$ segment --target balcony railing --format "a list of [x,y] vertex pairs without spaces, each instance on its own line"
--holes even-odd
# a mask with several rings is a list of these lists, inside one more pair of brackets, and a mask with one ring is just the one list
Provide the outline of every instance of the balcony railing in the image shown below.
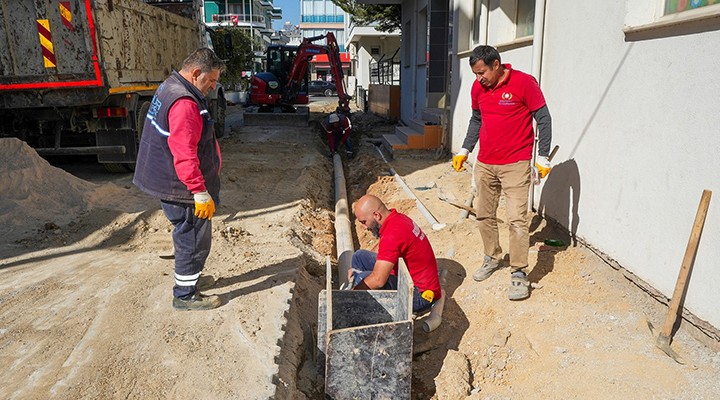
[[399,48],[392,56],[387,59],[385,54],[377,61],[373,60],[369,62],[370,74],[370,83],[385,85],[398,85],[400,82],[400,60],[396,58]]
[[232,25],[240,23],[254,23],[265,25],[265,17],[259,15],[237,14],[212,14],[212,21],[219,24],[224,25]]

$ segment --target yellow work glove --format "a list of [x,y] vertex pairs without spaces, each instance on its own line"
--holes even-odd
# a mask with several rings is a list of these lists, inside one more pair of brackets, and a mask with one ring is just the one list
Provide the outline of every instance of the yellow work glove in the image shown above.
[[202,219],[211,219],[215,211],[215,204],[211,196],[207,191],[203,191],[194,194],[195,210],[194,215]]
[[537,156],[535,166],[537,169],[540,180],[541,179],[545,178],[548,174],[550,172],[551,168],[550,162],[547,156]]
[[427,290],[423,292],[422,291],[421,297],[427,301],[430,302],[432,302],[434,298],[434,292],[431,290]]
[[455,170],[455,171],[460,172],[465,170],[464,166],[463,165],[466,160],[467,160],[468,156],[468,150],[463,148],[453,157],[452,161],[452,165]]

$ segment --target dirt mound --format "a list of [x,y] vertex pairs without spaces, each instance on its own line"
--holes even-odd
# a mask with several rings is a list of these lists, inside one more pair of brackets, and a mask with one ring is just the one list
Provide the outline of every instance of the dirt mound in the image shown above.
[[6,226],[20,226],[29,220],[44,220],[52,217],[53,222],[60,223],[71,220],[74,216],[87,210],[89,206],[89,197],[96,185],[78,178],[62,170],[52,166],[24,142],[15,138],[2,138],[0,142],[0,174],[3,178],[0,182],[0,190],[3,194],[4,200],[0,205],[0,223]]

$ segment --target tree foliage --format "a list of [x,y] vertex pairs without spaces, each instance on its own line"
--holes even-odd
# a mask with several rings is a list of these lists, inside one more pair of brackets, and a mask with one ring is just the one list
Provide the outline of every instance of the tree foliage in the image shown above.
[[253,55],[251,48],[251,39],[249,34],[246,30],[235,28],[219,28],[211,31],[211,38],[214,50],[218,57],[225,61],[226,67],[226,71],[221,74],[220,79],[220,83],[228,90],[235,90],[235,85],[243,86],[242,91],[246,88],[249,77],[242,77],[242,71],[252,71]]
[[391,5],[375,4],[360,4],[355,0],[333,0],[331,1],[350,15],[355,24],[360,25],[369,25],[376,24],[376,30],[389,32],[401,29],[401,6],[398,4]]

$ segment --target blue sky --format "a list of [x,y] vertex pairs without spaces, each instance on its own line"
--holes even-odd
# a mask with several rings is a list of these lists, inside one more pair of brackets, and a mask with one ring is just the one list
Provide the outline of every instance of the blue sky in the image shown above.
[[280,7],[282,11],[283,18],[279,20],[273,20],[273,28],[277,30],[281,29],[286,21],[290,21],[294,25],[299,24],[300,20],[300,0],[274,0],[273,3],[276,7]]

